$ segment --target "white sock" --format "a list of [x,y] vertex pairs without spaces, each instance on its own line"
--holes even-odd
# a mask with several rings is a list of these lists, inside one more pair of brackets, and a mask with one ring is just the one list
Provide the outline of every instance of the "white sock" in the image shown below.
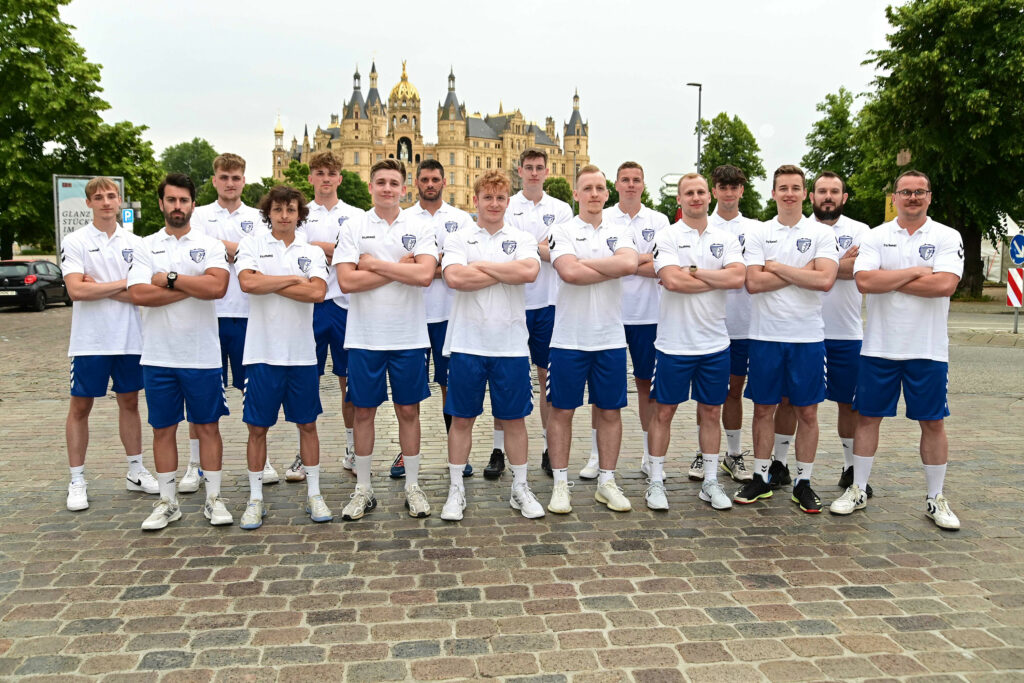
[[463,475],[464,465],[453,464],[449,463],[448,466],[451,485],[456,486],[460,491],[464,491],[464,477]]
[[614,481],[615,469],[607,470],[603,469],[599,469],[598,481],[598,485],[601,485],[609,481]]
[[553,468],[552,471],[554,482],[568,482],[568,468],[556,469],[558,468]]
[[200,461],[200,456],[199,439],[189,439],[190,449],[190,464],[199,465]]
[[660,457],[650,456],[648,460],[650,471],[650,478],[652,482],[659,481],[664,481],[664,465],[665,457]]
[[795,476],[793,477],[795,484],[802,480],[806,480],[809,484],[811,478],[813,467],[813,462],[807,463],[796,461],[797,470]]
[[755,474],[759,475],[766,484],[769,480],[769,470],[771,463],[770,459],[761,459],[755,458],[754,463],[754,468]]
[[854,476],[854,484],[858,486],[862,491],[866,491],[873,463],[873,457],[866,457],[854,455],[852,457],[853,462],[852,464]]
[[361,456],[356,455],[355,458],[355,469],[357,477],[357,485],[367,489],[372,489],[371,479],[372,473],[371,471],[373,455]]
[[354,453],[354,434],[352,428],[346,428],[346,450]]
[[176,471],[161,473],[159,471],[156,475],[159,487],[159,494],[161,499],[176,503]]
[[250,499],[259,500],[263,500],[262,470],[256,472],[247,470],[250,490]]
[[498,449],[504,451],[504,430],[493,430],[493,448]]
[[542,429],[542,435],[544,446],[544,450],[548,450],[548,446],[547,431],[546,429]]
[[593,458],[597,456],[599,452],[598,446],[597,433],[597,429],[592,429],[592,439],[590,456]]
[[85,483],[84,472],[85,467],[83,464],[82,466],[70,467],[71,483]]
[[527,482],[528,464],[516,465],[510,463],[510,468],[513,474],[513,481],[512,486],[525,485]]
[[421,454],[417,454],[414,456],[404,456],[404,462],[406,470],[405,485],[408,489],[409,486],[418,485],[418,475],[420,467]]
[[717,481],[718,477],[718,468],[719,454],[712,454],[702,453],[704,474],[704,481]]
[[942,493],[947,466],[945,463],[941,465],[924,465],[924,467],[929,498],[934,498]]
[[320,486],[320,464],[313,466],[303,466],[306,473],[307,489],[307,496],[310,497],[318,495],[321,495]]
[[650,457],[649,442],[649,434],[646,430],[643,433],[643,456],[644,460],[649,462]]
[[738,455],[741,451],[741,446],[742,430],[727,430],[725,432],[727,443],[727,452],[731,455]]
[[780,434],[776,433],[774,441],[774,459],[785,465],[787,464],[787,458],[790,445],[793,439],[793,435]]
[[222,470],[210,471],[206,471],[204,471],[204,476],[206,496],[208,499],[220,497],[222,475]]
[[137,475],[144,469],[142,461],[142,454],[136,455],[126,456],[126,460],[128,465],[128,475]]
[[854,465],[853,445],[854,438],[840,438],[843,450],[844,464],[844,470]]

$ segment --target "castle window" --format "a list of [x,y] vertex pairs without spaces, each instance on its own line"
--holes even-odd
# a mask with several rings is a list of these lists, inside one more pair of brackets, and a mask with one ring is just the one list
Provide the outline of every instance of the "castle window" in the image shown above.
[[400,123],[405,124],[409,123],[408,122],[408,117],[404,114],[401,116]]
[[455,194],[453,193],[449,195],[449,204],[455,205]]
[[450,123],[449,126],[449,131],[454,131],[455,125],[454,127],[454,123]]
[[450,153],[449,158],[449,164],[451,165],[455,165],[455,153]]
[[357,121],[354,125],[354,130],[358,131],[359,129],[359,125]]
[[497,160],[497,168],[500,169],[502,168],[502,160],[503,159],[499,158]]
[[477,156],[475,158],[475,168],[480,168],[480,158],[481,157]]
[[360,162],[359,152],[354,150],[353,155],[353,163],[357,166]]
[[397,124],[397,119],[394,115],[392,118],[392,127],[395,127]]
[[492,161],[491,157],[487,157],[486,160],[486,168],[489,169],[492,167]]
[[417,126],[417,117],[415,116],[412,117],[412,122],[414,127]]

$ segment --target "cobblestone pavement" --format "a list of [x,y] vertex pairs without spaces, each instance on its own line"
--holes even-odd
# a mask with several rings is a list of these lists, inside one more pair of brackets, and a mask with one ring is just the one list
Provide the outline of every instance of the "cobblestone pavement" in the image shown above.
[[[923,516],[923,476],[916,453],[916,425],[902,419],[886,421],[868,509],[846,518],[804,515],[784,496],[718,514],[696,499],[697,487],[682,474],[696,441],[691,408],[677,418],[668,486],[671,511],[655,514],[644,507],[636,408],[623,411],[626,433],[619,479],[636,510],[615,514],[593,501],[591,482],[576,482],[573,514],[526,521],[508,507],[509,473],[496,483],[475,476],[467,482],[469,505],[464,523],[448,524],[437,518],[447,489],[444,434],[436,396],[424,404],[424,485],[435,515],[420,521],[405,516],[399,484],[382,475],[397,447],[393,416],[382,410],[376,489],[381,506],[359,522],[312,525],[300,508],[304,485],[283,483],[266,488],[270,514],[259,531],[209,527],[200,511],[199,494],[182,495],[184,519],[161,532],[146,535],[138,529],[154,498],[124,491],[113,397],[96,401],[87,470],[92,507],[77,514],[64,510],[67,474],[62,425],[66,409],[66,344],[70,310],[54,307],[40,315],[0,309],[0,453],[0,677],[125,680],[371,680],[496,678],[539,681],[713,681],[852,680],[1004,681],[1024,679],[1024,474],[1018,433],[1024,421],[1020,366],[1024,355],[1005,334],[957,335],[951,375],[951,467],[946,490],[965,527],[957,533],[942,532]],[[325,381],[322,427],[326,500],[338,514],[354,484],[339,462],[344,441],[336,386]],[[246,495],[240,397],[230,392],[231,416],[222,422],[226,455],[225,493],[238,520]],[[816,487],[827,502],[838,495],[839,454],[833,405],[824,405]],[[271,432],[272,461],[283,469],[294,454],[295,431],[283,426]],[[490,450],[489,425],[480,420],[472,462],[480,471]],[[590,439],[586,416],[578,415],[573,465],[579,468]],[[546,503],[552,485],[538,469],[530,474],[539,498]],[[530,417],[532,464],[539,460],[539,417]]]

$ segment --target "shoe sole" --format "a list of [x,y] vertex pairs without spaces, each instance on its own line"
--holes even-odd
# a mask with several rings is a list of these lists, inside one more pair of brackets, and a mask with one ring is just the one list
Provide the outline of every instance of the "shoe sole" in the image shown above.
[[961,526],[949,526],[941,524],[936,518],[927,512],[926,511],[926,516],[939,528],[948,531],[956,531],[960,530]]
[[164,525],[151,527],[142,526],[142,530],[151,531],[159,530],[165,528],[172,522],[178,521],[181,517],[181,513],[180,508],[168,518],[164,519]]
[[741,504],[750,504],[755,502],[759,500],[769,498],[773,496],[773,491],[769,491],[755,497],[751,499],[742,499],[736,496],[733,497],[733,502]]
[[297,474],[292,474],[292,472],[288,471],[285,476],[286,481],[293,482],[298,482],[306,480],[306,476],[303,472],[301,475]]
[[233,518],[222,519],[215,521],[213,517],[206,514],[205,509],[204,510],[204,515],[210,522],[211,526],[225,526],[233,524]]
[[830,514],[840,516],[845,516],[849,515],[858,510],[866,509],[866,504],[863,505],[858,505],[848,511],[840,511],[834,510],[830,505],[829,510]]
[[551,513],[564,515],[572,513],[572,507],[565,509],[557,509],[553,508],[549,505],[545,508]]
[[723,507],[717,506],[713,504],[711,496],[706,495],[703,490],[698,493],[699,499],[709,503],[713,509],[718,510],[725,510],[733,508],[731,500],[729,504]]
[[363,509],[359,514],[354,516],[343,513],[342,515],[342,519],[348,521],[352,521],[360,519],[368,512],[376,508],[377,502],[375,498],[372,498],[368,504]]
[[645,503],[648,508],[652,510],[659,511],[666,511],[670,509],[668,504],[666,504],[662,507],[663,506],[658,506],[652,505],[649,501],[645,499]]
[[688,479],[695,481],[703,481],[705,477],[703,473],[697,475],[692,472],[688,472]]
[[85,504],[80,506],[75,506],[67,505],[67,510],[72,511],[79,511],[83,510],[88,509],[89,503],[85,501]]
[[627,507],[613,507],[611,503],[607,498],[600,494],[600,492],[595,492],[595,500],[606,505],[610,509],[617,512],[628,512],[632,510],[631,504]]
[[522,516],[528,519],[535,519],[540,518],[545,516],[543,505],[539,514],[534,515],[530,515],[523,511],[522,507],[515,502],[515,500],[510,498],[510,507],[520,512]]
[[800,503],[799,499],[794,496],[791,496],[791,501],[796,504],[804,512],[810,514],[818,514],[822,511],[822,507],[814,508],[806,508]]
[[245,530],[252,530],[262,527],[262,520],[254,525],[250,524],[248,525],[240,523],[239,528]]
[[306,513],[310,515],[310,520],[316,523],[323,523],[333,521],[334,517],[333,515],[328,516],[319,518],[313,517],[309,508],[307,508]]
[[440,518],[445,521],[462,521],[464,516],[461,512],[457,517],[450,515],[446,515],[442,511]]

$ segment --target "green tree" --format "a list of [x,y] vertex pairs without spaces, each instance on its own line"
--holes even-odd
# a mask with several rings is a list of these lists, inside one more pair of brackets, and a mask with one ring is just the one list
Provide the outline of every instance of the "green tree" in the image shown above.
[[571,187],[566,179],[561,177],[548,177],[543,184],[543,190],[551,196],[566,202],[576,211],[576,207]]
[[607,208],[614,206],[619,202],[619,195],[613,181],[605,179],[609,194],[609,197],[604,206]]
[[730,164],[742,170],[749,179],[739,206],[741,213],[749,217],[758,216],[761,212],[761,198],[753,185],[754,179],[766,177],[759,146],[747,125],[737,116],[729,117],[727,113],[721,112],[712,121],[702,120],[700,125],[705,142],[703,147],[700,172],[708,178],[709,186],[711,173],[719,165]]
[[666,185],[661,188],[659,202],[653,208],[666,216],[670,224],[675,223],[679,207],[677,199],[677,189],[669,185]]
[[314,196],[314,191],[312,185],[308,182],[309,172],[309,168],[308,164],[303,164],[293,158],[288,167],[283,170],[284,179],[280,180],[276,180],[272,178],[263,178],[262,182],[268,189],[279,184],[290,186],[295,188],[302,192],[308,201],[312,200]]
[[167,173],[182,173],[187,175],[191,178],[197,189],[202,187],[213,175],[212,163],[218,153],[210,143],[204,139],[197,137],[190,141],[179,143],[166,148],[161,154],[160,158],[162,166]]
[[369,193],[367,184],[365,183],[357,172],[342,169],[341,174],[343,179],[338,189],[338,193],[339,199],[352,206],[366,210],[369,210],[372,206],[372,200]]
[[[867,130],[871,136],[860,181],[881,190],[892,181],[896,172],[913,167],[928,174],[932,182],[931,216],[957,229],[964,240],[965,269],[960,288],[973,296],[980,296],[984,279],[980,251],[982,236],[994,237],[1001,231],[997,217],[1020,206],[1020,186],[1024,173],[1024,55],[1024,0],[913,0],[901,6],[887,8],[886,15],[893,29],[887,36],[888,47],[870,53],[869,61],[880,71],[874,82],[876,89],[865,106]],[[897,167],[896,155],[902,149],[910,150],[911,163]]]
[[269,189],[262,181],[253,181],[247,183],[242,193],[242,200],[247,206],[258,207],[263,197]]

